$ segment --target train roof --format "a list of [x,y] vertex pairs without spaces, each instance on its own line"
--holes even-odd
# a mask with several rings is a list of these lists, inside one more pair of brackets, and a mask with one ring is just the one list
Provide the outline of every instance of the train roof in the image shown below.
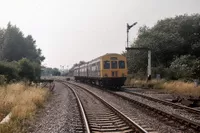
[[[105,56],[106,56],[110,55],[108,56],[114,55],[112,56],[116,55],[120,55],[122,54],[115,53],[107,53],[103,55],[89,61],[85,63],[75,67],[74,69],[76,69],[82,67],[87,64],[94,61],[99,59]],[[123,56],[124,55],[122,55],[122,56]]]
[[[107,53],[94,59],[93,60],[99,59],[100,58],[104,56],[113,55],[120,55],[122,54],[114,53]],[[92,61],[92,60],[91,59],[91,61]]]

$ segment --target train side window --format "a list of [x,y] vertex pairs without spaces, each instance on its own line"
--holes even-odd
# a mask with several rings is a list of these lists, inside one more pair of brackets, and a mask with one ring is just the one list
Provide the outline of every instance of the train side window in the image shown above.
[[97,65],[99,71],[100,69],[100,62],[97,62]]
[[117,61],[111,61],[111,65],[112,69],[117,69]]
[[110,69],[110,61],[104,61],[104,69]]
[[125,67],[125,62],[123,61],[119,61],[119,67],[120,69],[124,69]]

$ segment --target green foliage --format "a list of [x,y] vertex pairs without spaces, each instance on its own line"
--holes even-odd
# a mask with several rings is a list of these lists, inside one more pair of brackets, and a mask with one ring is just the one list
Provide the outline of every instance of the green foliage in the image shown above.
[[1,85],[5,84],[7,79],[6,79],[5,75],[0,75],[0,85]]
[[39,80],[41,75],[41,65],[39,63],[33,62],[31,63],[34,69],[34,73],[35,79],[34,77],[35,80]]
[[3,76],[7,82],[16,81],[16,80],[25,79],[31,81],[33,81],[39,79],[40,77],[41,70],[40,69],[40,64],[39,64],[35,62],[30,62],[30,60],[24,58],[16,62],[9,62],[1,61],[0,64],[0,73],[1,77]]
[[179,57],[181,58],[176,58],[171,64],[170,68],[175,74],[175,76],[177,79],[185,77],[186,78],[192,77],[192,69],[193,63],[195,59],[196,58],[189,55],[185,55],[183,56]]
[[[152,53],[152,67],[157,68],[162,67],[163,71],[164,74],[169,73],[173,75],[173,71],[171,71],[169,67],[174,64],[170,64],[174,61],[174,58],[178,58],[183,55],[190,55],[194,57],[195,58],[199,58],[200,56],[200,16],[199,14],[195,14],[190,16],[188,15],[183,15],[177,16],[174,18],[169,18],[162,20],[158,21],[156,25],[151,28],[144,26],[139,29],[137,38],[132,46],[133,47],[146,47],[151,49]],[[147,66],[147,52],[143,51],[130,51],[127,53],[127,57],[129,62],[129,73],[134,73],[143,72],[146,76]],[[185,75],[176,75],[177,79],[179,77],[187,76],[185,77],[195,77],[196,74],[191,74],[190,70],[186,70],[188,66],[182,66],[182,69],[187,71],[185,71]],[[194,70],[192,70],[192,73],[196,73],[195,71],[197,68]],[[191,75],[187,74],[186,73],[190,73],[190,74]],[[177,63],[177,60],[176,62],[173,63]]]
[[61,72],[56,68],[43,68],[42,75],[45,76],[60,76],[61,74]]
[[35,62],[32,62],[29,60],[25,58],[24,58],[20,60],[19,61],[19,73],[20,77],[27,80],[32,81],[40,79],[41,70],[40,66],[41,65]]
[[25,47],[26,46],[25,43],[22,32],[15,26],[11,26],[11,24],[9,23],[6,30],[4,37],[4,43],[3,45],[5,46],[3,52],[3,58],[7,60],[8,61],[12,61],[16,60],[17,61],[26,56],[24,55],[26,54],[24,54],[26,50]]
[[177,79],[184,78],[188,79],[193,78],[199,78],[200,76],[200,60],[197,59],[193,56],[188,55],[184,55],[184,56],[179,57],[181,58],[176,58],[171,64],[170,69],[174,72],[175,76]]
[[200,60],[196,60],[193,62],[192,71],[192,77],[195,79],[199,79],[200,77]]
[[15,62],[9,62],[1,61],[0,64],[0,75],[4,75],[8,82],[12,80],[13,79],[19,79],[18,71],[19,73],[18,64]]
[[24,58],[20,60],[19,63],[19,73],[20,77],[22,77],[31,81],[33,81],[35,78],[35,73],[34,68],[30,61],[28,59]]
[[0,75],[4,75],[7,80],[7,82],[10,82],[16,80],[25,79],[31,81],[36,80],[40,78],[41,70],[41,63],[45,58],[42,54],[42,53],[41,49],[37,49],[35,44],[36,42],[30,34],[26,37],[25,37],[18,27],[14,26],[9,23],[8,24],[6,29],[0,29],[0,58],[1,62],[0,63]]
[[60,71],[56,68],[53,68],[52,75],[55,76],[60,76],[61,75]]
[[45,58],[46,57],[42,56],[42,52],[41,49],[36,49],[35,43],[37,42],[31,37],[33,36],[29,35],[25,38],[26,47],[27,51],[26,49],[26,58],[30,60],[31,61],[33,61],[39,63],[45,59]]
[[3,42],[4,44],[4,38],[5,30],[4,29],[0,29],[0,60],[3,59],[3,51],[4,47]]
[[0,52],[1,58],[2,60],[13,61],[17,61],[23,58],[26,58],[30,60],[35,62],[40,63],[45,59],[43,55],[42,57],[41,49],[37,49],[35,43],[37,42],[31,37],[33,36],[29,35],[26,37],[25,38],[23,34],[20,30],[20,29],[15,26],[13,26],[9,23],[8,22],[7,29],[3,30],[0,29],[0,46],[1,50]]

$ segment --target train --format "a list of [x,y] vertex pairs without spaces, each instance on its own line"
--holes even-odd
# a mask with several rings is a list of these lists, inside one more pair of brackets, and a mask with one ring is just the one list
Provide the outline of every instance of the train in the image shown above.
[[108,53],[106,54],[101,56],[74,68],[74,78],[75,80],[100,86],[105,87],[119,88],[124,85],[124,83],[126,79],[128,71],[127,68],[127,62],[126,57],[120,54],[114,53]]

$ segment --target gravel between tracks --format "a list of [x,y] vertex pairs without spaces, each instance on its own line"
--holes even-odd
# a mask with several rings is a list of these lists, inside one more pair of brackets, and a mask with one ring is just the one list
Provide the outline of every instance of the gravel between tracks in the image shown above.
[[183,117],[191,120],[192,121],[200,123],[200,120],[197,114],[192,114],[187,112],[187,111],[179,109],[175,109],[171,106],[164,105],[161,103],[156,102],[143,98],[139,96],[132,95],[127,93],[121,92],[115,92],[117,93],[130,98],[132,99],[140,102],[146,104],[148,103],[148,105],[154,108],[164,111],[164,112],[167,111],[167,113],[179,115]]
[[[80,84],[80,83],[78,84],[89,89],[96,94],[102,98],[107,101],[116,108],[120,110],[120,111],[124,113],[132,119],[137,123],[140,125],[147,125],[147,126],[152,128],[160,133],[180,133],[194,133],[194,131],[192,131],[188,130],[183,127],[182,126],[180,130],[180,125],[175,126],[174,122],[173,124],[172,122],[170,126],[170,123],[166,124],[162,122],[156,118],[155,119],[154,114],[147,113],[143,113],[146,111],[140,111],[142,110],[137,108],[139,107],[133,107],[135,106],[130,104],[132,103],[128,102],[125,102],[123,99],[119,98],[114,97],[116,96],[111,95],[104,91],[96,88],[94,87],[89,86],[85,84]],[[137,120],[134,119],[137,118]],[[73,83],[75,83],[74,81]]]
[[103,132],[116,132],[120,132],[120,131],[125,133],[126,132],[133,132],[133,130],[131,126],[127,124],[127,122],[122,119],[117,115],[109,108],[98,99],[86,91],[77,87],[74,87],[74,89],[77,93],[83,105],[86,115],[88,119],[91,132],[98,132],[96,133]]
[[[186,98],[187,100],[188,96],[175,93],[170,92],[163,90],[155,89],[151,89],[147,88],[149,89],[139,88],[125,88],[125,90],[130,91],[131,91],[141,94],[151,97],[163,100],[167,100],[168,101],[172,99],[176,99],[178,96],[182,98]],[[177,104],[179,104],[178,102]]]
[[173,99],[177,97],[179,95],[173,94],[171,94],[165,91],[157,90],[153,89],[149,89],[137,88],[125,88],[126,90],[131,92],[131,91],[142,94],[148,96],[159,99],[164,100],[169,99]]
[[76,128],[79,126],[80,126],[80,118],[79,111],[78,109],[76,100],[72,92],[62,84],[56,82],[55,84],[55,88],[52,96],[47,104],[46,104],[44,109],[42,109],[37,113],[36,118],[30,125],[29,132],[34,133],[74,133]]
[[[150,89],[136,88],[125,88],[126,91],[131,91],[129,92],[133,91],[133,92],[141,94],[147,96],[154,98],[161,99],[159,100],[169,101],[173,99],[176,99],[178,97],[188,99],[189,97],[189,96],[181,94],[173,93],[168,92],[163,90]],[[174,103],[178,105],[182,105],[184,106],[183,104],[179,103]],[[194,108],[200,110],[200,107],[196,107]]]

